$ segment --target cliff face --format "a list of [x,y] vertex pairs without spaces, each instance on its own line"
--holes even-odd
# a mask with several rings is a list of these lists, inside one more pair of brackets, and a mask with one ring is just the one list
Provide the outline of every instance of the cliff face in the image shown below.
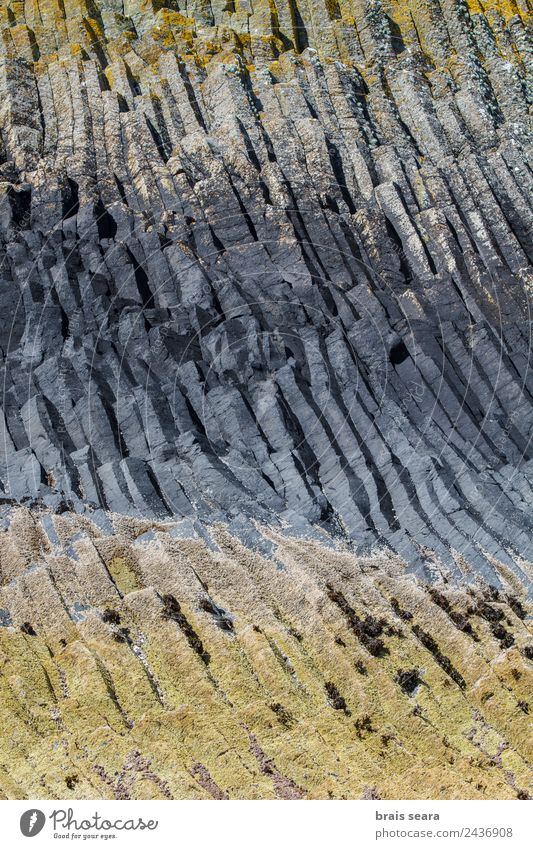
[[531,585],[532,434],[530,351],[531,174],[527,166],[531,65],[527,0],[11,0],[0,6],[0,350],[2,358],[0,498],[4,529],[0,545],[0,630],[4,719],[13,732],[0,758],[0,791],[6,795],[151,796],[526,796],[531,788],[527,693],[533,652],[523,592]]
[[526,506],[531,499],[529,338],[527,284],[530,176],[526,167],[528,63],[525,3],[405,2],[217,2],[211,3],[27,1],[2,4],[0,62],[2,173],[1,343],[4,363],[1,481],[7,498],[38,496],[55,509],[60,496],[80,511],[87,503],[117,512],[162,518],[171,515],[284,521],[300,530],[317,522],[365,547],[385,542],[421,571],[429,549],[457,571],[452,549],[493,580],[488,554],[507,563],[530,552]]

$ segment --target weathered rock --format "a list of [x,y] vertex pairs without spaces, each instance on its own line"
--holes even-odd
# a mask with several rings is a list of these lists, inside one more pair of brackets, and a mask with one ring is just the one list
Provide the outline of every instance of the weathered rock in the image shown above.
[[[491,585],[518,599],[531,587],[533,458],[531,450],[531,174],[528,167],[531,82],[526,3],[521,0],[275,0],[189,2],[173,0],[6,0],[0,7],[0,354],[2,362],[0,500],[9,509],[2,521],[0,629],[9,688],[2,711],[21,741],[12,773],[7,749],[0,763],[0,787],[5,795],[254,796],[503,796],[530,792],[523,759],[527,746],[525,697],[529,621],[481,623],[459,584]],[[341,661],[347,646],[364,652],[345,611],[359,617],[363,609],[373,620],[356,626],[377,654]],[[419,581],[439,583],[458,598],[438,602],[396,566],[401,560]],[[52,756],[50,742],[62,741],[77,763],[61,783],[63,746]],[[472,763],[472,744],[494,763],[510,760],[500,773]],[[385,631],[390,609],[404,611],[403,638]],[[188,557],[216,565],[202,580],[187,564]],[[375,691],[384,703],[381,719],[369,713]],[[328,583],[348,607],[330,606]],[[300,731],[320,717],[312,742]],[[369,702],[366,714],[354,715],[360,697]],[[211,756],[225,749],[229,761],[220,766]],[[407,712],[410,685],[419,702]],[[361,771],[350,765],[361,748]]]
[[85,516],[2,508],[10,528],[0,536],[0,721],[5,732],[0,749],[0,796],[16,798],[364,798],[369,785],[383,798],[523,798],[531,793],[532,744],[530,730],[533,642],[530,607],[508,569],[499,570],[502,591],[479,583],[467,590],[441,582],[429,586],[417,581],[398,558],[387,553],[357,558],[344,544],[292,538],[262,526],[242,542],[223,525],[209,527],[178,521],[152,522],[115,515],[105,532]]

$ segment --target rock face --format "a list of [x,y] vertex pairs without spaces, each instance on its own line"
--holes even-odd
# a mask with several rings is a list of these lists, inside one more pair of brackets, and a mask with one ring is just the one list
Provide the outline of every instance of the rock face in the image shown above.
[[377,543],[390,547],[422,573],[430,550],[458,575],[461,557],[493,581],[492,556],[519,570],[518,558],[531,556],[531,396],[528,267],[531,177],[526,168],[528,57],[525,2],[387,2],[218,2],[8,0],[0,10],[1,174],[1,340],[3,367],[1,479],[6,499],[40,498],[53,508],[63,499],[77,510],[96,508],[149,517],[252,518],[302,529],[318,524],[351,540],[362,552]]
[[533,793],[531,715],[533,708],[533,639],[530,610],[512,573],[501,567],[502,589],[421,584],[390,554],[361,558],[341,546],[326,548],[263,528],[264,553],[252,552],[221,525],[207,530],[183,520],[157,523],[115,516],[112,529],[102,530],[84,516],[40,514],[19,508],[11,514],[9,528],[0,538],[4,583],[0,594],[0,724],[0,794],[9,798],[391,798],[529,798]]
[[324,796],[507,796],[530,792],[527,685],[532,653],[523,593],[531,586],[532,461],[530,275],[533,180],[527,166],[531,59],[526,0],[7,0],[0,5],[0,351],[2,358],[0,497],[4,527],[0,558],[2,674],[9,685],[1,710],[14,735],[0,761],[0,791],[9,796]]

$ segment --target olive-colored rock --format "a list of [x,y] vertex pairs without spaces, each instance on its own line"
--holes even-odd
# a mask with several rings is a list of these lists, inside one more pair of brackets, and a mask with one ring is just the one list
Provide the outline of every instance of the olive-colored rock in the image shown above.
[[[342,545],[291,538],[263,527],[261,536],[272,545],[270,557],[246,547],[222,525],[190,532],[180,523],[151,524],[114,516],[114,534],[104,534],[89,520],[68,513],[56,516],[16,509],[2,538],[2,583],[0,591],[0,721],[4,730],[0,752],[0,793],[7,798],[363,798],[371,792],[383,798],[514,798],[531,792],[531,725],[533,666],[523,649],[533,646],[530,609],[524,597],[518,597],[505,568],[501,569],[502,590],[476,583],[467,591],[443,583],[426,586],[409,575],[400,559],[385,554],[359,559]],[[491,625],[503,622],[514,643],[503,648]]]

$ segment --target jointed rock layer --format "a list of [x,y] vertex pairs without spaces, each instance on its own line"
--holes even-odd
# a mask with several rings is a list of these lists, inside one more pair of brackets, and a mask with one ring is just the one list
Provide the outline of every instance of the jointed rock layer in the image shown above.
[[527,796],[532,786],[527,734],[532,650],[526,595],[532,581],[531,234],[530,110],[531,54],[527,0],[123,0],[7,0],[0,8],[0,351],[2,358],[0,495],[4,529],[0,551],[3,712],[12,735],[0,759],[0,789],[5,795],[234,796]]
[[8,2],[2,13],[2,300],[4,455],[0,477],[10,498],[58,492],[72,501],[140,515],[225,515],[328,524],[361,545],[384,541],[414,564],[420,561],[420,545],[447,558],[452,547],[490,576],[486,552],[503,559],[530,551],[526,505],[531,503],[529,332],[527,313],[528,192],[532,187],[523,154],[528,132],[526,10],[519,4],[437,2],[325,4],[180,4],[112,1],[96,3]]

